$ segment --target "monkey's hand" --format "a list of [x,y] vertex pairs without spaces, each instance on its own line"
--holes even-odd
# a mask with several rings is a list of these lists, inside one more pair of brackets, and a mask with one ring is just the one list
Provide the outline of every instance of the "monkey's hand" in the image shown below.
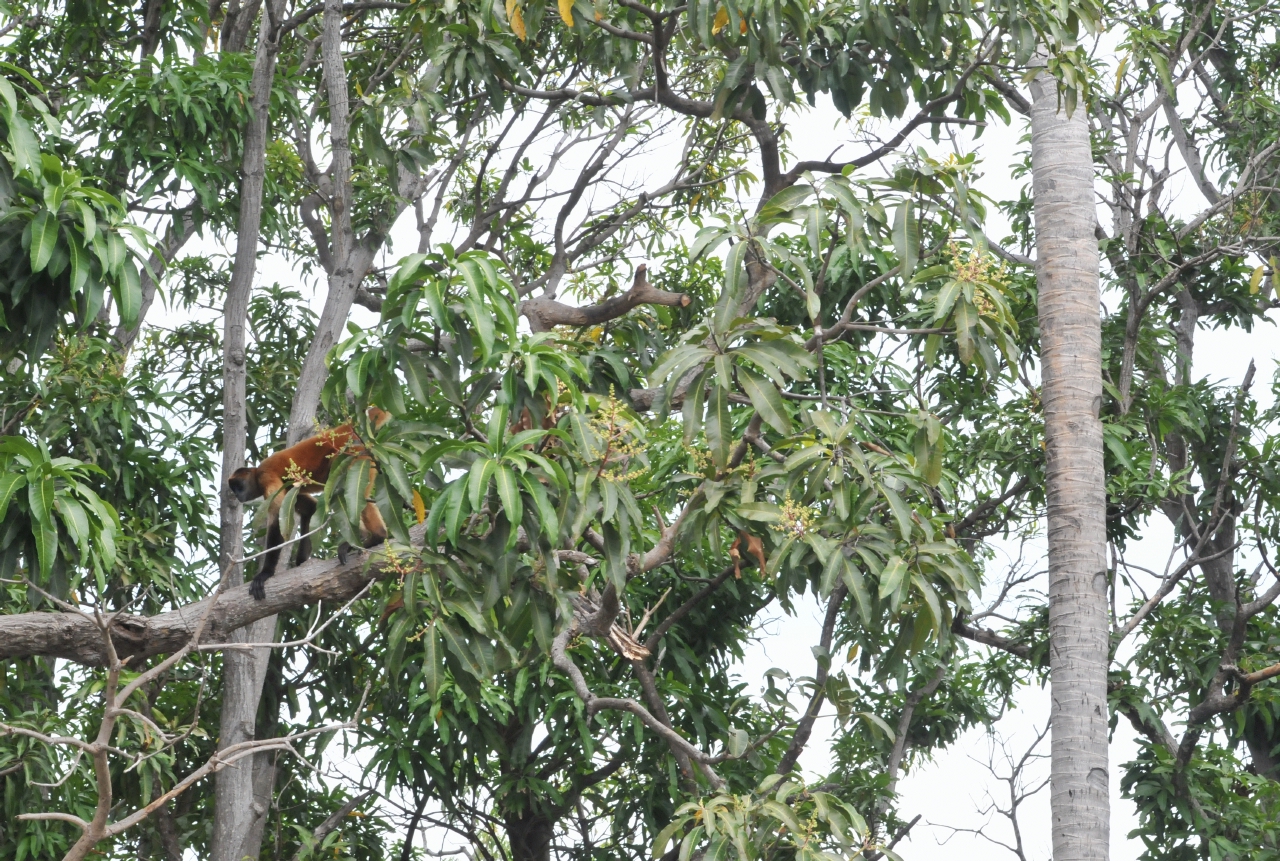
[[252,597],[257,600],[265,600],[265,594],[264,586],[265,580],[259,577],[255,577],[250,581],[249,590]]

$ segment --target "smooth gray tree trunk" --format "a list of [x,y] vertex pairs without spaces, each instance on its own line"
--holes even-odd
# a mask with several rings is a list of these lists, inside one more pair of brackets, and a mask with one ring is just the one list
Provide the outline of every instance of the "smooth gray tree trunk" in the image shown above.
[[[272,23],[281,21],[286,0],[269,0],[260,24],[251,85],[251,118],[246,133],[242,166],[240,216],[235,259],[224,310],[224,450],[220,491],[220,571],[231,586],[243,582],[243,567],[232,562],[243,555],[241,505],[226,487],[230,474],[243,465],[246,446],[246,336],[248,303],[255,274],[259,242],[269,120],[268,111],[278,49]],[[217,773],[215,785],[215,810],[209,861],[240,861],[246,856],[257,858],[258,845],[246,846],[246,838],[261,831],[254,822],[266,813],[255,809],[254,759],[246,758]],[[224,653],[221,710],[218,742],[220,749],[254,738],[258,702],[265,677],[269,649],[229,650]],[[240,630],[234,638],[240,642],[265,642],[274,638],[276,617],[267,617]]]
[[349,137],[350,117],[349,95],[341,44],[342,0],[326,0],[321,45],[322,66],[330,110],[330,144],[332,159],[329,171],[332,191],[330,240],[331,260],[326,301],[316,328],[315,339],[304,361],[290,417],[289,436],[291,441],[303,439],[313,433],[316,414],[323,385],[328,372],[326,358],[346,325],[358,286],[368,268],[368,261],[357,262],[355,253],[357,245],[351,218],[352,190],[352,166]]
[[1105,861],[1109,851],[1108,736],[1107,671],[1109,662],[1103,439],[1099,414],[1102,398],[1099,272],[1093,162],[1085,108],[1080,104],[1070,117],[1059,101],[1055,79],[1043,72],[1032,81],[1032,161],[1046,458],[1052,742],[1051,765],[1052,857],[1057,861]]

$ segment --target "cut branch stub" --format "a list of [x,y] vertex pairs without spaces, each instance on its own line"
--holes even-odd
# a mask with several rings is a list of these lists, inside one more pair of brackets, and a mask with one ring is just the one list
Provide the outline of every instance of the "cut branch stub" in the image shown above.
[[625,293],[588,306],[580,307],[570,306],[548,297],[541,297],[527,300],[520,304],[520,313],[528,319],[533,331],[546,331],[557,325],[585,326],[601,324],[620,317],[639,305],[657,305],[687,307],[692,301],[688,294],[671,292],[653,287],[647,280],[647,267],[642,264],[637,269],[632,287]]

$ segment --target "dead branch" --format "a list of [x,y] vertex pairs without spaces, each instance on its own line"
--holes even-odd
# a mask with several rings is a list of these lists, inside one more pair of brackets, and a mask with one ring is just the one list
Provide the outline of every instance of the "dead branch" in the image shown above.
[[647,267],[642,264],[637,267],[632,287],[625,293],[592,305],[583,307],[573,307],[552,299],[542,297],[526,300],[520,304],[520,313],[528,318],[534,331],[546,331],[557,325],[585,326],[601,324],[620,317],[634,308],[644,304],[680,307],[687,307],[692,300],[688,294],[665,291],[654,287],[647,281]]

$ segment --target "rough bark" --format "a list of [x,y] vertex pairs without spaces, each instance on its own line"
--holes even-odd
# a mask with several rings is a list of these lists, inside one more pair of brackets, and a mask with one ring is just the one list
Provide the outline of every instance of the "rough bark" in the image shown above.
[[[242,509],[227,487],[227,478],[244,463],[247,431],[245,408],[245,340],[249,297],[255,274],[260,232],[270,98],[279,44],[273,23],[281,20],[286,0],[269,0],[259,28],[251,86],[251,115],[245,138],[240,194],[241,203],[236,253],[224,311],[224,451],[220,490],[220,569],[231,584],[243,581],[243,568],[232,561],[242,556]],[[248,652],[234,649],[225,656],[219,735],[219,751],[253,738],[259,691],[265,674],[268,651]],[[217,773],[213,830],[209,861],[242,861],[242,843],[252,824],[253,758],[246,758]],[[234,634],[249,643],[270,640],[276,625],[272,616]],[[224,45],[232,41],[224,31]]]
[[1086,112],[1079,108],[1069,117],[1059,99],[1055,80],[1043,72],[1032,81],[1032,160],[1046,457],[1050,652],[1052,704],[1051,795],[1053,858],[1057,861],[1102,861],[1108,857],[1109,839],[1107,666],[1109,660],[1103,443],[1099,414],[1102,398],[1099,272],[1093,166]]
[[[274,575],[264,601],[251,598],[247,583],[227,589],[217,599],[200,641],[202,648],[233,642],[261,642],[234,635],[259,620],[309,607],[319,602],[340,605],[354,598],[372,580],[382,579],[391,569],[382,550],[367,555],[354,550],[346,565],[331,559],[312,558],[300,566]],[[108,664],[104,643],[92,616],[81,613],[35,612],[0,616],[0,660],[36,656],[65,659],[88,666],[102,667]],[[132,657],[134,666],[151,657],[173,653],[190,641],[211,598],[207,598],[151,617],[120,614],[111,628],[113,645],[121,658]],[[426,527],[417,524],[408,531],[414,546],[420,546]]]

